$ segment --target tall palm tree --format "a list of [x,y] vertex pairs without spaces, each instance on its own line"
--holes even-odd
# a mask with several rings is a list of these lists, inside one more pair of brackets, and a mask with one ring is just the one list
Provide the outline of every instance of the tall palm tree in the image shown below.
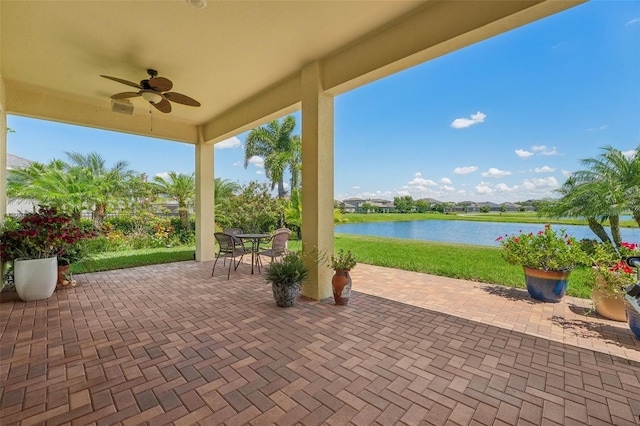
[[178,208],[180,219],[185,230],[189,230],[188,209],[188,205],[195,196],[195,178],[193,172],[191,175],[169,171],[167,180],[161,176],[155,176],[154,181],[158,193],[178,202]]
[[583,217],[587,218],[589,225],[596,235],[605,242],[609,240],[602,226],[602,222],[608,218],[613,241],[618,247],[621,243],[619,215],[624,211],[630,209],[636,221],[640,227],[640,165],[639,146],[633,155],[628,155],[610,146],[603,147],[604,152],[597,157],[582,160],[582,165],[588,168],[577,172],[567,180],[559,192],[564,196],[546,212],[552,211],[556,215],[565,215]]
[[266,177],[271,181],[272,189],[277,185],[279,198],[283,198],[285,194],[284,183],[284,173],[288,170],[291,176],[291,189],[299,187],[301,171],[301,140],[299,135],[292,135],[296,125],[295,117],[287,116],[281,122],[275,120],[262,127],[254,129],[249,133],[245,142],[245,168],[248,168],[249,160],[254,156],[263,157]]
[[127,161],[118,161],[111,168],[107,168],[104,158],[96,152],[85,154],[73,152],[65,152],[70,160],[69,170],[75,167],[83,168],[89,171],[95,183],[94,194],[92,198],[94,222],[96,229],[101,229],[109,204],[117,202],[120,196],[124,194],[127,187],[128,181],[134,177],[134,173],[127,169],[128,165]]

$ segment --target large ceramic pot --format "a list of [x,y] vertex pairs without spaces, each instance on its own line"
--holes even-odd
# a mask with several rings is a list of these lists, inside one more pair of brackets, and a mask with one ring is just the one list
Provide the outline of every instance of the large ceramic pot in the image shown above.
[[20,299],[24,301],[33,301],[50,298],[56,288],[57,276],[57,257],[53,257],[40,259],[18,259],[14,260],[14,281],[17,294]]
[[625,310],[624,292],[622,291],[615,293],[609,290],[606,282],[603,276],[596,271],[596,286],[592,293],[592,299],[596,312],[603,317],[611,320],[625,322],[627,321],[627,316]]
[[629,327],[631,331],[632,331],[636,338],[640,340],[640,313],[634,307],[631,303],[627,302],[626,305],[626,314]]
[[555,271],[548,271],[524,267],[526,286],[531,297],[538,300],[554,303],[560,302],[565,295],[568,281],[571,270]]
[[294,285],[284,285],[276,283],[272,283],[272,289],[274,298],[278,307],[289,307],[293,305],[299,293],[301,285],[301,282]]
[[352,285],[352,281],[348,270],[335,270],[335,273],[332,279],[332,283],[334,299],[336,305],[347,305],[349,301],[351,290]]

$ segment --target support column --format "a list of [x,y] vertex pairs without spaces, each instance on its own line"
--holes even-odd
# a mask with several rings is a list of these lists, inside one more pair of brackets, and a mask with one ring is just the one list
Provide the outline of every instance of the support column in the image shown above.
[[214,145],[205,143],[200,136],[196,149],[195,161],[196,211],[196,261],[209,261],[214,259],[215,253],[214,241],[215,223],[214,177]]
[[5,103],[5,94],[4,85],[1,75],[0,78],[0,224],[3,224],[7,209],[6,183],[7,167],[7,122],[6,111],[4,107]]
[[[307,251],[317,250],[320,256],[329,256],[333,253],[334,243],[334,224],[333,217],[334,195],[334,124],[333,97],[323,91],[319,62],[306,65],[302,70],[302,200],[303,210],[302,233],[303,241]],[[302,287],[302,294],[313,299],[318,300],[332,296],[331,282],[332,272],[323,259],[318,266],[312,270],[309,278]]]

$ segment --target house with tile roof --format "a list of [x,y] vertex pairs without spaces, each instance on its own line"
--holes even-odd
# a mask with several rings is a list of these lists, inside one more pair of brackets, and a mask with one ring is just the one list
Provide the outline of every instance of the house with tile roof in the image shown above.
[[[35,210],[38,204],[34,201],[26,200],[15,200],[9,199],[7,205],[7,215],[17,215],[24,212],[29,212]],[[33,162],[33,161],[8,153],[7,154],[7,171],[29,167]]]

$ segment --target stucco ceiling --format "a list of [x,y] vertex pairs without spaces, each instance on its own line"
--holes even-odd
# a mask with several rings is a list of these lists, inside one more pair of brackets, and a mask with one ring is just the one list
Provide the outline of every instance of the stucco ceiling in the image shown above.
[[[467,5],[468,17],[453,10],[434,15],[438,25],[431,25],[433,34],[427,34],[424,21],[411,21],[417,16],[428,16],[430,9],[441,10],[445,2],[421,1],[209,1],[207,7],[199,10],[191,7],[185,0],[159,1],[0,1],[0,74],[6,87],[8,112],[54,119],[141,133],[132,125],[127,128],[126,121],[135,119],[110,112],[110,95],[136,89],[99,77],[104,74],[136,82],[148,77],[145,70],[152,67],[174,82],[173,90],[195,98],[203,104],[198,108],[174,104],[171,114],[152,113],[167,127],[173,123],[192,128],[210,124],[232,110],[296,75],[307,64],[327,58],[326,68],[333,71],[335,93],[352,87],[339,85],[390,63],[401,63],[397,67],[363,80],[360,84],[414,64],[426,57],[402,63],[401,58],[391,58],[378,65],[373,52],[380,51],[381,57],[395,51],[409,57],[424,47],[441,44],[463,34],[485,28],[486,35],[475,35],[477,40],[574,5],[578,2],[563,2],[518,18],[525,9],[533,10],[545,1],[494,2],[492,7],[479,6],[487,1],[449,2]],[[194,133],[176,130],[174,136],[168,130],[160,136],[195,142]],[[141,98],[134,98],[135,116],[149,115],[149,105]],[[87,110],[112,116],[101,121],[87,117]],[[390,35],[366,46],[367,42],[386,31]],[[78,109],[74,114],[54,110],[57,103],[61,109]],[[420,44],[405,53],[402,49],[415,43],[412,33]],[[472,22],[472,17],[487,14],[486,21]],[[460,26],[455,35],[443,30]],[[391,31],[404,27],[394,40]],[[499,18],[511,16],[508,23],[500,24]],[[494,17],[494,8],[507,9]],[[444,40],[426,41],[441,34]],[[444,53],[447,49],[431,53],[432,57]],[[354,52],[340,60],[342,52]],[[340,61],[357,65],[345,67]],[[357,50],[361,45],[368,47],[361,52]]]

